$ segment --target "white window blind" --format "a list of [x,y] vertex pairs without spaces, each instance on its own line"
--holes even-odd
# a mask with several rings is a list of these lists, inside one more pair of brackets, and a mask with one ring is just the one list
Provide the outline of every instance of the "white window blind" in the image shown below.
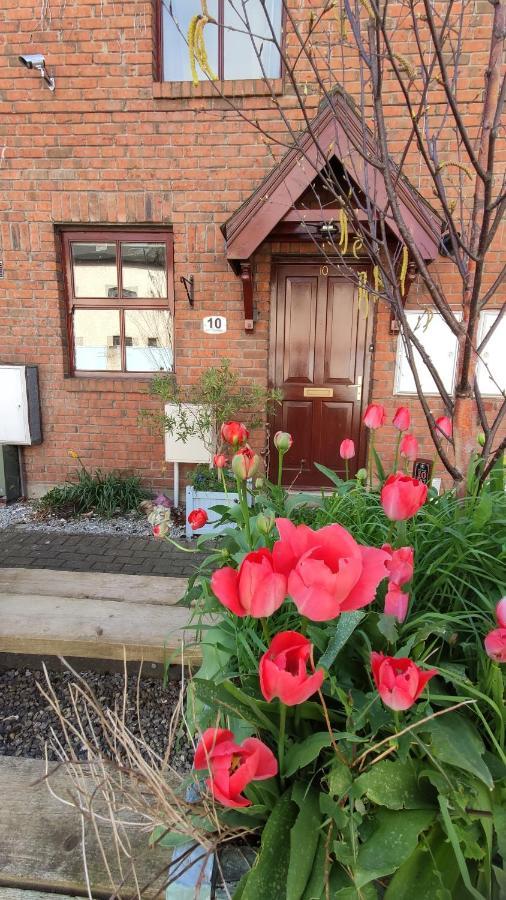
[[[426,351],[437,370],[448,392],[452,394],[454,386],[457,345],[457,339],[439,313],[429,316],[426,311],[416,310],[410,310],[406,314],[409,325]],[[399,335],[398,342],[395,378],[395,394],[416,394],[416,388],[415,381],[408,362],[401,335]],[[422,388],[425,394],[439,394],[434,381],[417,350],[413,348],[416,365]],[[459,313],[456,318],[462,318]]]

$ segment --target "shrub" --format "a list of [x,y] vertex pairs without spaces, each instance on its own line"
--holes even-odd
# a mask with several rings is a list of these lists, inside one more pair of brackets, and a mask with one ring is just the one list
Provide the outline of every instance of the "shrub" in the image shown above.
[[124,514],[136,510],[142,500],[147,498],[150,494],[141,486],[140,477],[132,475],[127,476],[117,472],[104,473],[99,469],[92,473],[83,467],[77,472],[76,480],[51,489],[38,501],[37,508],[43,514],[68,515],[79,515],[91,512],[109,518],[117,514]]

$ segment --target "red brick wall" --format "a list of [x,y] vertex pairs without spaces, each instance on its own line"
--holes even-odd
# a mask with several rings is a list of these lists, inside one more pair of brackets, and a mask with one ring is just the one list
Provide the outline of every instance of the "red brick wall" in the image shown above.
[[[24,451],[29,491],[34,494],[63,479],[74,466],[67,449],[76,449],[88,465],[133,470],[154,486],[167,486],[168,474],[163,472],[163,441],[136,422],[140,407],[149,406],[147,379],[129,380],[106,375],[97,379],[68,377],[61,258],[54,225],[65,223],[93,224],[169,223],[174,229],[176,312],[175,346],[177,377],[186,383],[196,380],[202,367],[227,356],[246,379],[266,383],[268,354],[269,250],[260,251],[255,269],[259,319],[253,333],[244,333],[240,282],[226,263],[220,225],[235,211],[283,152],[283,145],[268,145],[225,101],[204,95],[209,89],[197,89],[192,97],[166,97],[172,91],[153,83],[152,0],[115,0],[114,5],[98,0],[55,0],[41,19],[42,0],[2,0],[0,127],[3,149],[0,170],[1,255],[6,273],[0,284],[0,362],[38,364],[40,373],[44,443]],[[372,396],[394,410],[392,395],[395,341],[388,333],[388,314],[382,310],[378,316]],[[283,140],[286,128],[268,96],[246,96],[236,101],[243,111]],[[19,53],[42,51],[56,78],[56,93],[50,93],[35,73],[26,71],[17,60]],[[483,44],[479,30],[475,30],[470,44],[474,66],[469,68],[470,116],[474,115],[472,92],[481,87]],[[222,337],[203,335],[201,318],[218,310],[228,317],[228,333]],[[297,128],[302,118],[289,88],[279,101]],[[352,66],[338,59],[338,70],[346,88],[356,92],[357,78]],[[180,275],[195,275],[195,308],[190,310]],[[307,10],[322,4],[293,2],[302,28],[307,26]],[[415,183],[419,183],[419,167],[415,156],[409,171]],[[318,101],[309,84],[308,107],[314,110]],[[418,425],[424,430],[416,402],[412,403]],[[478,5],[486,16],[491,7],[480,0]],[[430,455],[428,439],[423,441],[423,451]],[[288,36],[288,47],[295,47],[294,35]]]

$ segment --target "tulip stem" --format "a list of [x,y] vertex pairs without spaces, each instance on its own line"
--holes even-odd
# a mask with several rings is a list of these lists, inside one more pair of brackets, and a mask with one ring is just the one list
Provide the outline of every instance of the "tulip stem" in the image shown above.
[[252,544],[249,515],[249,509],[247,499],[247,492],[245,483],[240,481],[238,478],[237,481],[239,500],[243,516],[246,535],[249,547],[252,548]]
[[261,621],[262,628],[265,640],[266,640],[267,647],[269,646],[270,642],[270,634],[266,618],[265,617],[261,617],[260,621]]
[[282,451],[278,450],[278,476],[277,485],[280,489],[281,486],[282,478],[283,460],[284,455]]
[[202,552],[197,549],[190,548],[186,548],[181,545],[175,541],[171,538],[165,535],[164,538],[165,541],[175,546],[179,550],[183,552],[191,553],[195,553]]
[[349,462],[347,458],[344,460],[345,464],[345,476],[347,482],[349,479]]
[[280,700],[279,705],[279,725],[278,748],[278,756],[280,776],[282,785],[284,780],[284,751],[285,737],[286,715],[286,706]]
[[406,520],[401,520],[396,522],[396,528],[397,532],[396,537],[396,542],[399,548],[407,545],[408,540],[407,535],[407,524]]
[[225,495],[228,496],[228,491],[225,477],[224,468],[221,468],[220,471],[222,481]]
[[397,470],[398,464],[398,459],[400,443],[402,438],[402,433],[400,430],[397,439],[395,453],[394,466],[394,470],[393,468],[394,474]]
[[373,455],[374,441],[375,435],[374,430],[371,429],[370,433],[369,452],[369,481],[370,489],[372,492],[373,486]]

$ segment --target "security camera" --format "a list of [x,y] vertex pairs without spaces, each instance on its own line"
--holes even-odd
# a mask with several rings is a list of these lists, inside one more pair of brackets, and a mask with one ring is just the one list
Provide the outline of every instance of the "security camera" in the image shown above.
[[45,59],[43,55],[39,53],[34,54],[20,55],[19,60],[23,65],[29,69],[35,69],[40,72],[41,76],[51,91],[55,91],[55,81],[54,77],[50,76],[46,70]]

